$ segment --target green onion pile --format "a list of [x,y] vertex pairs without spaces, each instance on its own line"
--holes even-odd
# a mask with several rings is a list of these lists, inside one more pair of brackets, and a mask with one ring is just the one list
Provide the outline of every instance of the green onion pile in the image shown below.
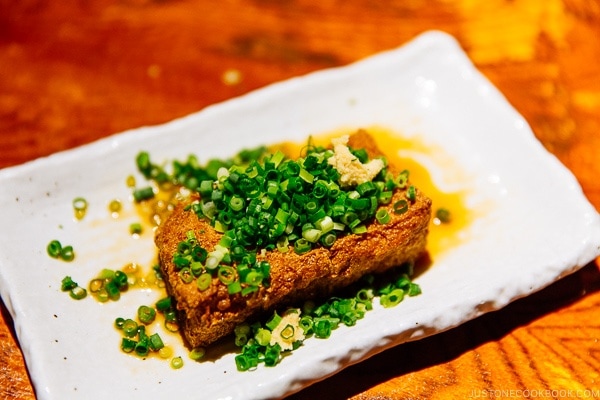
[[[281,361],[283,351],[280,343],[285,343],[287,336],[291,336],[295,329],[300,329],[304,338],[314,337],[324,339],[328,338],[334,330],[341,325],[352,326],[359,320],[363,318],[366,312],[373,309],[373,300],[378,296],[381,305],[386,308],[393,307],[399,303],[407,296],[415,296],[421,293],[420,287],[411,281],[412,265],[407,265],[400,268],[391,276],[377,278],[372,275],[367,276],[356,286],[351,295],[343,297],[333,297],[318,305],[312,301],[305,302],[299,313],[299,319],[297,325],[289,324],[280,330],[276,329],[281,323],[282,317],[276,313],[266,322],[246,323],[237,326],[235,330],[235,344],[242,350],[235,358],[236,368],[240,371],[250,370],[262,363],[266,366],[274,366]],[[293,342],[290,350],[294,350],[301,346],[304,339]]]
[[[229,168],[220,168],[217,173],[217,180],[201,180],[197,188],[201,200],[189,206],[199,217],[207,218],[216,231],[223,233],[225,245],[234,255],[243,253],[243,249],[263,249],[287,252],[291,245],[297,254],[304,254],[317,246],[331,247],[339,236],[349,233],[359,234],[366,232],[366,226],[374,217],[383,224],[390,220],[385,209],[378,209],[380,205],[390,203],[395,188],[405,188],[407,171],[394,178],[385,168],[374,180],[365,182],[349,188],[343,188],[338,185],[339,173],[328,161],[334,151],[318,147],[309,147],[306,156],[296,160],[286,159],[281,151],[266,157],[261,161],[253,160],[246,166],[233,166]],[[363,149],[351,151],[362,163],[368,162],[368,156]],[[408,202],[404,200],[393,206],[395,211],[401,213],[406,211]]]
[[[266,262],[256,262],[257,252],[263,249],[287,252],[291,248],[298,254],[303,254],[318,246],[331,247],[340,236],[350,233],[361,234],[367,231],[367,224],[374,220],[386,225],[391,218],[387,210],[378,206],[391,203],[394,189],[407,189],[406,199],[397,200],[392,207],[394,213],[401,214],[407,211],[410,203],[415,200],[415,188],[408,185],[408,170],[394,176],[385,167],[374,179],[348,188],[338,185],[340,174],[327,160],[335,154],[331,149],[308,145],[305,156],[294,160],[286,158],[282,152],[267,154],[264,147],[240,153],[230,161],[211,160],[204,168],[200,166],[195,157],[190,156],[187,162],[173,162],[173,173],[169,174],[160,166],[151,162],[148,152],[140,152],[136,159],[138,168],[143,175],[159,184],[170,183],[182,185],[200,195],[200,200],[188,205],[187,209],[208,220],[213,228],[224,235],[215,249],[204,249],[198,244],[193,232],[188,232],[186,240],[179,243],[173,262],[183,282],[188,283],[196,282],[199,290],[206,290],[214,277],[227,286],[229,293],[247,295],[257,290],[260,285],[268,285],[270,267]],[[369,158],[365,149],[349,149],[359,162],[367,163]]]
[[158,333],[151,333],[147,332],[148,326],[154,322],[158,314],[162,315],[164,319],[165,328],[170,331],[177,331],[176,322],[175,311],[172,305],[172,301],[170,297],[166,297],[161,299],[152,307],[145,305],[138,307],[136,319],[118,317],[115,321],[115,327],[122,332],[121,349],[123,352],[133,354],[143,358],[154,352],[160,352],[161,357],[168,355],[163,341]]
[[[235,248],[231,251],[222,245],[217,245],[213,251],[209,252],[199,244],[193,232],[189,231],[186,239],[178,244],[178,248],[173,258],[173,262],[181,280],[185,283],[191,283],[195,281],[200,292],[206,290],[210,287],[213,277],[217,277],[221,283],[227,286],[229,294],[240,293],[244,296],[257,291],[259,287],[268,285],[268,279],[270,272],[270,264],[264,261],[257,261],[255,252],[250,252],[240,248]],[[224,243],[228,240],[225,235],[220,243]]]
[[117,301],[120,299],[121,293],[127,290],[129,286],[128,277],[126,273],[120,270],[103,269],[96,277],[89,282],[89,290],[96,299],[101,302],[106,302],[109,300]]

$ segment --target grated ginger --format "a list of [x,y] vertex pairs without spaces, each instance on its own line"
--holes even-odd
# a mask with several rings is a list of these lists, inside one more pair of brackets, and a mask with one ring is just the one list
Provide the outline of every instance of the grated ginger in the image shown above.
[[384,168],[384,162],[380,159],[373,159],[364,164],[355,156],[351,152],[347,145],[350,136],[346,135],[339,138],[332,139],[332,142],[334,154],[328,159],[328,163],[331,165],[340,173],[339,184],[343,187],[355,186],[365,182],[372,181],[379,172]]
[[283,315],[281,320],[271,333],[270,345],[274,346],[277,342],[280,346],[282,351],[288,350],[292,350],[294,342],[305,340],[304,330],[299,326],[300,316],[300,309],[290,309]]

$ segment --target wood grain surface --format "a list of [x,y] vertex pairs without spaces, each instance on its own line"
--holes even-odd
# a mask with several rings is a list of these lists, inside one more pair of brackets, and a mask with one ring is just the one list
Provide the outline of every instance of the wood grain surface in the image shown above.
[[[130,128],[162,123],[283,79],[325,68],[344,65],[377,52],[399,46],[425,30],[439,29],[454,35],[478,67],[530,123],[538,139],[576,175],[590,201],[600,210],[600,106],[600,3],[594,0],[357,0],[353,1],[325,0],[64,0],[0,0],[0,169],[74,147]],[[444,333],[420,341],[398,346],[293,395],[293,399],[336,398],[375,399],[557,398],[600,398],[600,275],[597,262],[531,296]],[[30,399],[36,398],[7,312],[3,305],[0,320],[0,398]]]

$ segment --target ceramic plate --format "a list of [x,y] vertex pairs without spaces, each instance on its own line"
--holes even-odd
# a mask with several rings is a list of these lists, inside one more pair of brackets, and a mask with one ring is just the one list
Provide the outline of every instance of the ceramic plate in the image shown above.
[[[533,292],[592,261],[600,252],[600,219],[594,208],[587,202],[574,176],[538,143],[526,122],[473,66],[452,37],[440,32],[428,32],[399,48],[341,68],[327,70],[276,84],[163,125],[128,131],[79,148],[0,171],[2,236],[0,244],[0,293],[12,317],[37,396],[42,400],[58,399],[149,398],[267,398],[287,395],[387,348],[446,330]],[[477,210],[477,217],[460,232],[461,241],[435,258],[433,265],[416,278],[424,293],[388,310],[378,306],[354,327],[336,329],[329,340],[311,339],[275,368],[260,367],[252,372],[237,373],[231,352],[200,364],[189,361],[176,336],[167,338],[186,365],[177,371],[155,356],[144,361],[124,354],[119,349],[120,335],[112,326],[115,317],[133,317],[139,304],[151,304],[160,296],[154,291],[130,290],[119,302],[99,303],[89,298],[76,302],[59,289],[61,280],[66,274],[84,285],[102,268],[118,269],[130,261],[150,266],[156,256],[150,231],[136,240],[129,235],[128,225],[138,217],[127,201],[130,191],[124,183],[126,176],[135,172],[134,156],[141,150],[148,150],[155,160],[183,159],[192,151],[203,161],[211,157],[228,157],[241,148],[290,140],[301,141],[313,134],[378,125],[443,152],[445,157],[415,150],[409,155],[428,167],[437,186],[447,191],[462,191],[468,209]],[[52,238],[74,246],[77,259],[70,263],[53,260],[46,253],[46,246]],[[89,200],[88,214],[81,222],[74,219],[71,201],[80,195]],[[106,206],[115,197],[124,200],[125,209],[119,219],[109,217]]]

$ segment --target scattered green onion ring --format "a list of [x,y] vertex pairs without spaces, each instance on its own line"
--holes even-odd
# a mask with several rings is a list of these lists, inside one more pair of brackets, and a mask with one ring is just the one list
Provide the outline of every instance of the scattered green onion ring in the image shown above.
[[54,258],[59,258],[61,254],[62,248],[62,247],[61,243],[57,240],[53,240],[48,244],[47,249],[47,251],[50,256]]
[[196,281],[198,289],[201,291],[207,290],[210,286],[212,281],[212,277],[210,273],[203,273],[198,277]]
[[135,202],[139,203],[140,202],[153,198],[155,195],[154,191],[152,187],[148,186],[149,187],[146,187],[134,190],[133,195]]
[[130,319],[126,319],[123,323],[122,325],[122,329],[125,336],[130,338],[135,336],[137,334],[138,330],[138,325],[134,320]]
[[121,211],[122,207],[121,203],[118,199],[114,199],[109,202],[108,208],[112,215],[117,214]]
[[197,347],[192,349],[189,353],[189,358],[194,361],[198,361],[202,359],[206,353],[206,349],[203,347]]
[[412,185],[410,185],[407,190],[406,197],[412,202],[414,202],[416,198],[416,190],[414,186]]
[[129,338],[123,337],[121,343],[121,350],[126,353],[131,353],[136,347],[137,343],[136,341]]
[[132,235],[139,235],[142,233],[143,229],[142,225],[138,222],[130,224],[129,230]]
[[184,363],[182,357],[178,356],[179,357],[175,357],[171,360],[170,364],[173,369],[179,369],[183,367]]
[[383,209],[379,209],[376,214],[376,219],[379,223],[384,225],[390,222],[391,218],[388,212],[385,208],[381,208]]
[[398,304],[403,300],[404,296],[404,291],[401,289],[393,289],[389,294],[383,295],[381,296],[380,301],[382,306],[386,308],[389,308],[394,306]]
[[74,260],[75,254],[72,245],[62,246],[59,240],[52,240],[47,246],[47,252],[50,257],[54,258],[61,259],[68,262]]
[[393,206],[394,212],[396,214],[403,214],[408,211],[408,202],[405,200],[399,200],[395,202]]
[[80,300],[86,297],[87,293],[86,289],[79,286],[76,286],[76,287],[70,290],[70,297],[76,300]]
[[153,351],[158,351],[164,347],[164,343],[162,339],[158,333],[154,333],[148,337],[149,341],[150,349]]
[[154,308],[147,306],[143,305],[138,308],[137,313],[139,321],[146,325],[150,324],[154,321],[156,316],[156,312]]
[[76,219],[81,220],[85,215],[87,210],[88,204],[87,200],[85,198],[81,197],[76,197],[73,201],[72,203]]
[[449,210],[445,208],[440,208],[435,211],[435,216],[441,223],[445,224],[450,222],[451,220],[451,214]]
[[75,256],[74,251],[72,246],[68,245],[68,246],[63,247],[60,252],[60,258],[64,260],[65,261],[71,261],[73,260]]

